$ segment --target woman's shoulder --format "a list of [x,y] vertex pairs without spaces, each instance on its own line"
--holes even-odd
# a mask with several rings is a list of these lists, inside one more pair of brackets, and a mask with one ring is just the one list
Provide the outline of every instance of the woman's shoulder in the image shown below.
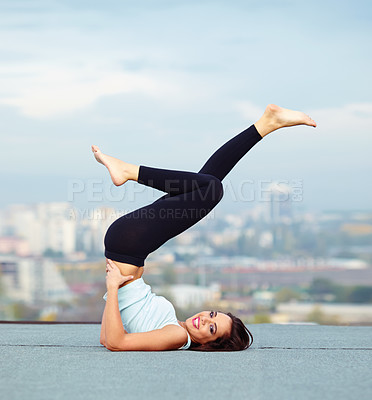
[[180,345],[180,347],[187,343],[189,339],[189,336],[186,330],[186,329],[179,325],[174,324],[170,324],[161,329],[168,334],[172,335],[175,339],[179,339]]
[[162,329],[166,332],[170,334],[179,344],[178,348],[182,349],[186,349],[190,347],[191,341],[191,339],[186,329],[179,325],[173,324],[169,324],[171,325],[167,325],[163,328]]
[[177,324],[169,324],[165,326],[161,329],[165,332],[169,332],[181,337],[187,337],[188,335],[186,329],[181,326]]

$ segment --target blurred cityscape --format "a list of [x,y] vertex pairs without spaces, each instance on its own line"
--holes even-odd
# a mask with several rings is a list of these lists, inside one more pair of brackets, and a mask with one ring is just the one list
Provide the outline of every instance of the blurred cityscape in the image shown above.
[[[183,320],[194,313],[204,309],[213,309],[233,312],[247,323],[303,323],[372,325],[372,211],[357,211],[299,212],[284,191],[272,188],[268,201],[239,213],[218,216],[213,211],[203,220],[150,255],[146,261],[144,280],[152,286],[153,291],[168,298],[175,306],[179,320]],[[113,208],[76,209],[68,202],[28,204],[17,204],[0,210],[0,320],[81,321],[100,321],[104,305],[102,297],[105,292],[105,264],[103,240],[107,228],[121,214]]]

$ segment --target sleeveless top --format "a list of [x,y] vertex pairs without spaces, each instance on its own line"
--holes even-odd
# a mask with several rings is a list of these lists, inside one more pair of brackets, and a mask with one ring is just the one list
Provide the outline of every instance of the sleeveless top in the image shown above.
[[[166,299],[153,293],[150,286],[146,284],[142,278],[140,278],[118,289],[118,297],[119,309],[124,328],[129,333],[135,333],[146,332],[162,328],[168,325],[176,325],[181,326],[178,322],[173,305]],[[185,350],[191,346],[191,338],[186,330],[188,338],[187,343],[178,349]],[[107,292],[103,297],[106,302],[107,296]]]

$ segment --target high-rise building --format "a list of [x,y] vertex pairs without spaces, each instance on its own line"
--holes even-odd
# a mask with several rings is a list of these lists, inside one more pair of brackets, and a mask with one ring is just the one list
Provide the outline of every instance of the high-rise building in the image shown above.
[[267,197],[265,200],[267,204],[266,220],[271,223],[276,223],[286,221],[290,221],[292,217],[293,208],[291,196],[292,190],[290,186],[284,183],[273,182],[267,189]]

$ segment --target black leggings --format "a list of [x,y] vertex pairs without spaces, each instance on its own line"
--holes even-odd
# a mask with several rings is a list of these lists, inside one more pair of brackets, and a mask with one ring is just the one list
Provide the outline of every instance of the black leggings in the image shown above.
[[144,266],[144,261],[149,254],[157,249],[166,242],[191,227],[205,216],[216,206],[223,196],[223,188],[221,182],[243,156],[262,138],[253,124],[247,129],[231,139],[216,151],[208,160],[198,173],[154,168],[140,165],[138,182],[168,193],[152,203],[129,213],[119,218],[109,227],[104,240],[106,257],[115,261],[131,264],[140,267]]

